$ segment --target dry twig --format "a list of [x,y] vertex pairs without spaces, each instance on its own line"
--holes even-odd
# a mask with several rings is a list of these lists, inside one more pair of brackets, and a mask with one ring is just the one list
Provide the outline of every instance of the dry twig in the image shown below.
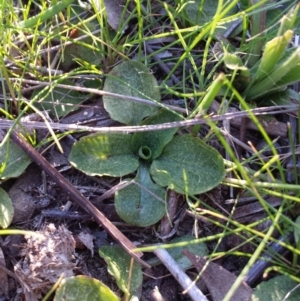
[[104,228],[106,229],[113,239],[119,243],[133,258],[145,267],[150,268],[150,266],[140,258],[144,253],[131,251],[137,247],[121,232],[92,204],[71,184],[42,156],[30,145],[21,138],[14,130],[11,134],[11,138],[28,156],[50,176],[71,198],[79,204],[81,208],[88,212],[92,218]]

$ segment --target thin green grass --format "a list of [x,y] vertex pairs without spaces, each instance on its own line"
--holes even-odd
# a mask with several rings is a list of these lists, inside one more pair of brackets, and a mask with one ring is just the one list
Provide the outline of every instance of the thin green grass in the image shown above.
[[[36,3],[29,1],[25,8],[21,6],[20,14],[9,1],[0,5],[0,31],[3,47],[0,52],[0,71],[4,101],[4,114],[17,124],[22,116],[30,112],[35,112],[42,116],[42,112],[36,106],[37,101],[41,102],[48,94],[37,94],[35,98],[24,101],[21,93],[22,85],[10,80],[10,78],[26,79],[29,75],[40,81],[49,82],[49,86],[44,89],[51,95],[56,85],[67,79],[92,74],[102,78],[118,62],[136,57],[154,70],[159,68],[159,62],[153,58],[157,55],[161,55],[161,61],[170,66],[170,73],[161,77],[161,90],[164,98],[176,97],[184,100],[186,105],[187,119],[194,117],[198,114],[205,115],[211,103],[220,93],[221,87],[226,91],[220,95],[221,107],[226,107],[234,102],[249,113],[251,120],[257,126],[259,135],[265,140],[272,153],[272,158],[267,162],[258,151],[247,158],[237,158],[235,151],[220,132],[220,125],[207,119],[210,128],[209,139],[216,139],[230,158],[227,171],[232,171],[232,176],[224,179],[223,184],[236,189],[241,192],[247,191],[249,196],[254,196],[260,203],[266,215],[264,220],[245,225],[234,220],[234,208],[227,217],[222,211],[209,207],[201,199],[195,198],[188,202],[190,211],[205,218],[222,232],[187,243],[197,243],[215,241],[219,243],[229,235],[237,234],[244,240],[244,244],[251,244],[256,250],[253,254],[236,251],[239,246],[227,252],[218,252],[216,248],[210,255],[211,259],[229,256],[246,256],[250,260],[241,273],[235,285],[224,300],[230,300],[230,296],[254,263],[267,248],[268,243],[278,241],[293,253],[294,258],[300,255],[300,251],[293,246],[283,243],[272,237],[275,230],[282,234],[297,226],[293,221],[293,209],[300,200],[298,178],[294,184],[286,183],[284,162],[273,145],[273,139],[267,133],[256,116],[251,113],[251,107],[233,85],[237,72],[216,77],[223,64],[222,60],[218,60],[212,50],[215,40],[214,34],[217,29],[225,25],[230,21],[241,20],[241,28],[239,52],[249,54],[249,40],[247,36],[247,26],[251,17],[259,18],[263,12],[275,8],[276,3],[261,1],[243,11],[230,16],[225,15],[238,1],[226,2],[219,1],[218,12],[211,22],[198,26],[190,25],[189,21],[182,13],[184,5],[174,6],[172,2],[159,2],[167,14],[156,17],[157,12],[152,12],[151,1],[143,4],[138,1],[136,6],[129,14],[138,20],[132,34],[125,36],[121,33],[131,24],[124,14],[117,33],[111,31],[106,18],[103,1],[99,1],[100,10],[93,1],[92,6],[97,13],[92,13],[87,17],[76,12],[74,7],[68,8],[66,13],[61,12],[52,18],[44,19],[42,23],[32,21],[26,31],[17,28],[16,24],[31,17],[31,7],[37,7]],[[100,50],[103,58],[98,65],[77,58],[78,66],[59,74],[60,67],[65,58],[65,50],[70,41],[93,51]],[[248,62],[251,66],[257,62],[250,57],[259,54],[266,41],[276,34],[282,17],[291,6],[287,6],[264,30],[264,40],[260,40],[262,31],[258,28],[251,39],[261,43],[251,53]],[[298,279],[298,262],[294,259],[294,265],[274,255],[271,266],[268,271],[274,270]],[[167,42],[150,54],[144,52],[144,42],[172,38],[172,42]],[[266,194],[281,197],[283,201],[279,208],[272,208],[265,200]],[[75,39],[69,34],[78,30],[82,31],[93,43],[86,43],[83,38]],[[167,83],[179,69],[183,70],[179,82],[171,86]],[[264,231],[259,231],[254,228],[266,220],[272,221],[272,226]],[[43,0],[39,6],[39,13],[45,14],[49,10],[49,5]],[[95,20],[101,30],[96,33],[87,24]],[[33,67],[40,64],[48,68],[48,74],[41,74],[39,70]],[[164,248],[185,247],[184,243],[159,245]],[[59,48],[58,64],[53,64],[54,56],[51,50]],[[59,147],[58,138],[48,123],[48,128],[54,140]],[[172,48],[173,57],[164,58],[162,54]],[[296,165],[296,146],[291,149],[294,166]],[[258,170],[252,170],[247,166],[250,162],[260,166]],[[141,252],[154,250],[158,246],[140,248]],[[7,60],[12,61],[16,68],[7,67]],[[190,109],[187,105],[192,100],[196,106]],[[9,90],[12,100],[4,95]],[[194,134],[198,133],[200,127],[194,127]],[[300,125],[298,121],[298,134],[300,137]],[[129,8],[129,1],[126,1],[125,8]],[[199,208],[198,212],[194,207],[195,203]],[[288,139],[292,140],[290,131]],[[277,179],[274,170],[279,175]],[[53,69],[56,73],[50,74]]]

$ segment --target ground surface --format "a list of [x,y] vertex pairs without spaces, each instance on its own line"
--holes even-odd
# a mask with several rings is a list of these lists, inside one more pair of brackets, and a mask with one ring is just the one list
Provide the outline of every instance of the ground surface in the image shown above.
[[[99,256],[98,251],[100,247],[117,243],[92,217],[72,199],[67,191],[63,189],[49,176],[45,172],[44,167],[32,162],[18,178],[3,181],[1,187],[8,192],[14,207],[14,213],[11,228],[33,231],[48,236],[47,241],[42,241],[22,235],[0,236],[0,245],[3,252],[0,256],[0,301],[11,300],[38,300],[49,291],[63,271],[66,277],[74,275],[86,275],[100,280],[107,285],[119,296],[124,296],[107,270],[106,262]],[[62,154],[54,144],[45,141],[51,136],[45,125],[43,129],[36,129],[36,137],[38,142],[44,141],[43,145],[36,149],[63,177],[110,220],[130,241],[139,246],[143,246],[168,242],[188,235],[197,238],[216,236],[205,243],[210,254],[217,254],[214,258],[214,262],[231,273],[232,277],[239,275],[258,246],[262,238],[245,229],[234,235],[229,231],[238,228],[235,223],[227,223],[232,219],[240,225],[247,225],[267,218],[253,229],[265,234],[272,223],[270,218],[255,197],[239,186],[234,187],[223,183],[192,201],[173,191],[168,191],[168,215],[155,225],[143,228],[136,227],[126,224],[118,215],[114,206],[114,190],[123,178],[99,177],[87,176],[70,165],[68,157],[73,144],[87,133],[78,132],[65,135],[60,141],[63,151]],[[111,56],[108,55],[97,65],[105,75],[125,58],[120,53],[123,49],[127,59],[136,60],[139,51],[148,59],[147,63],[159,84],[164,83],[173,91],[169,95],[164,85],[162,100],[164,104],[192,111],[199,95],[194,97],[192,93],[205,92],[207,87],[200,89],[201,81],[194,72],[193,64],[202,66],[206,40],[200,41],[193,49],[191,53],[194,60],[186,58],[179,63],[176,70],[168,80],[164,82],[170,71],[185,52],[183,46],[175,43],[175,39],[165,36],[160,40],[153,43],[147,43],[138,50],[132,46],[132,52],[120,47],[138,33],[138,19],[132,18]],[[254,172],[260,170],[261,166],[273,156],[272,152],[263,152],[264,163],[260,162],[261,157],[253,155],[253,149],[247,144],[248,140],[259,150],[265,147],[262,133],[250,118],[237,116],[241,110],[238,101],[232,101],[225,114],[238,114],[227,125],[221,117],[215,124],[219,129],[230,132],[230,137],[224,134],[237,159]],[[298,134],[297,123],[298,113],[295,109],[292,113],[271,114],[268,119],[258,119],[271,139],[277,139],[275,146],[285,168],[284,173],[287,183],[297,183],[297,179],[286,165],[292,163],[283,157],[291,152],[291,141],[297,146],[295,138]],[[137,294],[141,301],[154,301],[191,300],[163,264],[157,264],[151,269],[144,269],[143,282]],[[87,125],[91,127],[120,126],[123,125],[111,119],[103,106],[102,96],[89,94],[74,112],[58,117],[50,113],[51,121],[62,126],[62,130],[54,129],[57,135],[67,132],[69,124]],[[152,9],[155,22],[145,29],[144,35],[157,34],[164,31],[163,27],[166,23],[173,30],[173,25],[160,2],[152,1]],[[213,80],[215,74],[229,71],[222,63],[217,65],[215,49],[221,46],[213,39],[207,63],[202,73]],[[225,158],[228,154],[210,126],[202,125],[196,135],[213,147]],[[224,100],[222,94],[215,96],[207,113],[214,115],[221,115],[219,109]],[[20,87],[22,96],[30,100],[34,95],[31,91],[39,88],[34,84],[25,83]],[[264,200],[275,208],[281,205],[283,197],[264,194]],[[57,64],[55,68],[60,68],[65,75],[79,66],[81,62]],[[196,283],[209,300],[220,301],[201,280]],[[110,20],[121,18],[110,14],[117,13],[113,8],[108,8],[108,26],[115,29]],[[194,263],[186,272],[194,280],[198,274],[197,267]],[[249,271],[255,274],[256,280],[250,285],[254,286],[261,281],[263,271]],[[43,80],[42,76],[35,73],[26,72],[25,78]],[[178,130],[180,134],[192,132],[195,128],[187,126]],[[263,174],[269,182],[268,176],[280,179],[278,170],[272,170],[272,175]],[[150,251],[142,257],[146,262],[156,257]],[[240,37],[233,37],[230,43],[235,47],[239,47]],[[40,56],[40,67],[47,66],[47,56]],[[228,178],[241,178],[240,173],[227,173]],[[285,210],[286,216],[292,219],[298,214]],[[209,283],[213,281],[216,270],[207,275]],[[272,237],[281,237],[284,233],[275,230]],[[284,261],[288,267],[292,265],[288,256]],[[82,82],[74,82],[70,85],[82,87]],[[12,105],[12,114],[17,115],[17,108]],[[287,130],[287,121],[292,124],[290,133]],[[53,46],[59,45],[58,40],[52,39]],[[77,55],[74,48],[69,56]],[[158,51],[163,47],[167,50],[162,53]],[[2,103],[4,109],[6,100],[4,96]],[[161,56],[150,54],[157,51]],[[8,91],[2,93],[12,97]],[[163,55],[171,58],[162,60]],[[188,81],[184,79],[191,74]],[[12,76],[13,72],[7,64]],[[295,85],[293,90],[298,91]],[[241,301],[236,298],[232,301]]]

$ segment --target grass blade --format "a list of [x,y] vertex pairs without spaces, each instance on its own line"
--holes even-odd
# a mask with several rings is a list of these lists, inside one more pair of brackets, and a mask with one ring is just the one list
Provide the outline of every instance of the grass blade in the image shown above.
[[285,76],[290,73],[291,70],[300,63],[300,48],[297,48],[290,57],[277,67],[275,71],[274,71],[268,76],[263,80],[258,83],[251,88],[248,92],[244,93],[246,98],[248,99],[248,100],[257,98],[262,95],[268,93],[272,88],[276,88],[277,83]]
[[289,30],[288,30],[281,36],[275,38],[268,42],[265,47],[264,53],[259,66],[258,70],[253,79],[254,83],[260,82],[262,80],[270,74],[274,69],[280,58],[287,46],[293,35],[293,31]]
[[36,26],[38,24],[44,22],[60,12],[66,8],[76,0],[62,0],[62,1],[54,5],[50,8],[43,12],[33,17],[26,20],[20,21],[22,22],[17,23],[17,27],[20,28],[32,28]]

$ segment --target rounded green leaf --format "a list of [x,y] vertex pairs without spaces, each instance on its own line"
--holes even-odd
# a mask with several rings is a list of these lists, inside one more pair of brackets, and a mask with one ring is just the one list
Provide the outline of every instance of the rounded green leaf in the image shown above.
[[0,189],[0,228],[4,228],[3,229],[7,228],[10,224],[12,220],[14,212],[14,208],[13,207],[12,202],[8,194],[1,188]]
[[196,25],[202,25],[212,20],[215,14],[217,9],[218,1],[214,0],[215,1],[204,1],[196,0],[189,3],[185,3],[183,11],[186,16],[187,19],[191,24]]
[[133,153],[131,149],[131,140],[132,136],[127,134],[111,133],[105,134],[94,134],[86,136],[80,139],[80,141],[76,142],[73,146],[69,156],[69,160],[72,165],[78,169],[89,175],[98,175],[100,176],[105,175],[119,177],[133,172],[138,168],[139,160]]
[[[102,258],[104,258],[108,266],[108,272],[115,277],[118,287],[126,294],[134,294],[141,285],[143,280],[143,276],[141,268],[139,264],[135,260],[132,266],[132,270],[130,272],[131,260],[132,260],[131,256],[126,253],[121,247],[117,246],[104,246],[99,249],[99,253]],[[128,285],[130,281],[130,286]]]
[[135,181],[138,185],[134,183],[115,193],[115,207],[118,214],[123,220],[129,224],[144,227],[152,225],[158,222],[162,218],[165,213],[166,206],[164,202],[166,193],[165,189],[152,182],[148,168],[142,164],[140,164],[137,176],[136,175]]
[[[195,1],[182,2],[184,6],[183,7],[183,12],[186,19],[191,25],[203,25],[206,23],[211,24],[211,20],[214,19],[217,9],[219,2],[218,0],[193,0]],[[233,24],[233,20],[225,23],[221,23],[214,31],[214,35],[223,33]],[[234,6],[226,15],[227,16],[233,15],[238,11]],[[224,4],[221,14],[224,10],[227,3]]]
[[180,136],[176,136],[164,149],[160,157],[153,161],[150,172],[154,181],[158,184],[164,187],[167,186],[171,189],[183,194],[192,195],[202,193],[211,189],[220,184],[225,174],[225,170],[223,160],[220,154],[214,149],[206,144],[201,140],[190,135],[184,135]]
[[[32,98],[38,97],[39,101],[35,102],[36,107],[42,110],[49,110],[56,117],[62,117],[75,110],[78,109],[80,103],[81,103],[87,99],[87,96],[77,91],[73,90],[67,90],[59,87],[55,87],[50,92],[48,87],[46,88],[38,88],[33,91]],[[70,80],[64,80],[59,83],[62,84],[69,85],[74,87],[74,82]]]
[[[172,140],[173,137],[177,130],[177,128],[171,128],[171,129],[143,132],[138,132],[133,135],[132,142],[132,148],[135,153],[139,152],[140,148],[146,146],[151,149],[152,154],[150,160],[156,159],[161,153],[165,145]],[[145,119],[140,125],[153,125],[183,120],[181,117],[169,111],[163,109],[157,114],[152,116]]]
[[[3,179],[12,178],[20,176],[31,162],[30,158],[16,145],[12,142],[10,142],[8,147],[7,148],[7,143],[0,147],[0,157],[1,167],[0,178]],[[8,150],[8,154],[9,152],[8,158],[6,158],[6,154]]]
[[119,301],[119,298],[104,284],[98,280],[87,276],[79,275],[80,276],[71,277],[64,279],[57,290],[53,301],[64,301],[68,300],[79,301]]
[[[255,289],[251,301],[277,301],[281,300],[292,301],[298,301],[300,294],[300,287],[294,290],[299,283],[293,280],[287,276],[283,275],[284,276],[278,276],[268,281],[263,282],[258,285]],[[286,297],[290,292],[290,294],[286,299]]]
[[244,65],[242,60],[238,55],[226,52],[225,51],[224,58],[224,63],[227,68],[233,70],[239,70],[248,71],[248,68],[245,66]]
[[[195,243],[182,246],[183,247],[173,247],[169,249],[168,250],[169,253],[177,263],[183,270],[185,270],[191,267],[192,265],[191,261],[182,253],[183,250],[187,250],[194,254],[198,256],[203,257],[209,254],[209,251],[205,243],[201,242],[196,244]],[[182,236],[174,239],[168,244],[172,245],[174,243],[183,242],[187,243],[187,242],[195,240],[195,237],[191,235],[184,235]],[[156,264],[161,264],[161,261],[156,257],[153,258],[147,261],[147,263],[153,266],[158,265]]]
[[[203,257],[209,254],[209,251],[205,243],[201,242],[203,243],[191,244],[187,245],[187,246],[172,248],[169,251],[170,254],[182,269],[186,269],[191,268],[192,264],[188,258],[182,253],[182,250],[185,249],[189,251],[198,256]],[[170,243],[186,242],[195,240],[195,237],[191,235],[185,235],[178,238],[173,239]]]
[[[139,62],[135,61],[127,61],[115,67],[112,70],[109,77],[105,80],[104,91],[151,100],[160,101],[160,91],[156,79],[147,68],[146,66]],[[158,111],[158,107],[146,105],[117,97],[104,95],[103,98],[104,106],[111,118],[122,123],[130,125],[137,125],[146,117],[154,114]]]
[[[64,69],[70,69],[75,62],[81,60],[86,62],[90,64],[97,65],[101,64],[104,58],[101,42],[96,39],[92,37],[91,33],[99,29],[99,24],[98,20],[93,20],[80,25],[79,24],[75,25],[76,31],[74,30],[75,34],[76,35],[72,37],[78,39],[81,38],[80,41],[72,41],[73,43],[65,46],[62,58],[62,65]],[[78,20],[72,21],[74,25],[77,21],[82,22]],[[86,37],[82,39],[84,35],[91,35]],[[80,9],[84,12],[86,10]]]

